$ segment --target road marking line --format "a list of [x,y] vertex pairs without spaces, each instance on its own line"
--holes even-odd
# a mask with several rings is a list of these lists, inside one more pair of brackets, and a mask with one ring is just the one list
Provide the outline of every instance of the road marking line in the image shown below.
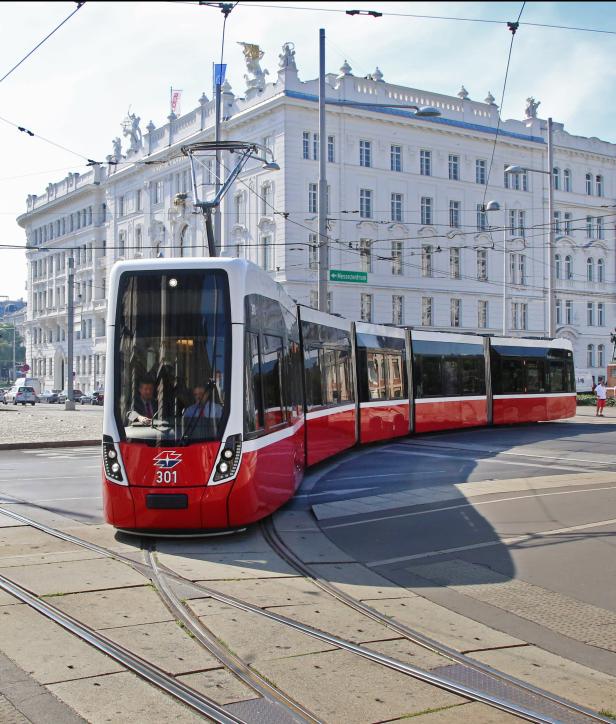
[[540,468],[555,469],[570,472],[579,472],[584,469],[580,467],[572,467],[548,465],[543,465],[535,463],[525,463],[513,461],[496,459],[496,456],[491,458],[487,458],[467,457],[459,455],[444,456],[443,454],[429,453],[407,450],[401,450],[389,448],[389,452],[405,455],[429,457],[443,459],[443,457],[450,457],[456,460],[465,460],[477,463],[484,462],[490,463],[491,462],[499,464]]
[[487,501],[479,501],[475,503],[466,503],[405,513],[396,514],[331,525],[322,525],[321,528],[329,530],[360,525],[370,523],[401,518],[432,514],[469,507],[474,507],[496,503],[513,501],[531,498],[545,497],[561,495],[578,494],[590,492],[610,490],[616,490],[616,486],[598,488],[588,488],[579,490],[532,494],[505,498],[500,498]]
[[[445,469],[431,469],[428,471],[422,471],[410,472],[406,471],[394,473],[382,474],[355,475],[351,476],[332,477],[328,480],[332,482],[344,480],[357,480],[365,478],[398,477],[413,475],[424,475],[439,472],[450,472]],[[358,487],[358,490],[363,489]],[[371,489],[369,488],[362,488],[365,489]]]
[[55,498],[53,499],[39,499],[28,502],[36,503],[60,502],[64,501],[85,500],[97,500],[102,499],[102,494],[97,496],[81,497]]
[[445,549],[429,551],[422,553],[369,562],[364,564],[368,567],[377,567],[394,563],[422,559],[446,554],[497,546],[499,545],[510,546],[532,540],[536,538],[545,538],[571,532],[599,527],[616,523],[616,518],[606,520],[558,529],[544,531],[513,537]]

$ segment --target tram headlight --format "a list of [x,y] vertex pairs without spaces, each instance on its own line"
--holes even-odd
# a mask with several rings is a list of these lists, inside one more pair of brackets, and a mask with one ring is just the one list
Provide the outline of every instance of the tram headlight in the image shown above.
[[175,278],[170,278],[168,282],[169,287],[173,288],[177,287],[178,283],[178,280]]
[[225,482],[236,476],[241,457],[241,435],[233,435],[226,439],[220,453],[220,458],[216,466],[213,477],[209,484],[217,484]]
[[103,444],[102,448],[104,469],[106,477],[109,481],[125,485],[122,473],[122,468],[118,457],[119,457],[113,441],[109,436],[105,435],[103,439]]

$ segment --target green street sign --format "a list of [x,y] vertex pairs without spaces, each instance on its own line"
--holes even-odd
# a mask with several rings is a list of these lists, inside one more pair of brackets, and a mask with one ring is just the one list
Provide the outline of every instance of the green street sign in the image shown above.
[[339,270],[330,269],[329,274],[329,280],[333,282],[343,282],[364,283],[368,283],[368,276],[367,272],[363,272]]

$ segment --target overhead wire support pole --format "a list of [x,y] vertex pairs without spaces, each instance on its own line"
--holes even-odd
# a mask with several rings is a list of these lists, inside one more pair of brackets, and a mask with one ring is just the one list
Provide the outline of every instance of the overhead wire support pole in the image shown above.
[[554,257],[555,236],[554,219],[554,189],[553,168],[554,164],[553,151],[553,122],[551,117],[547,119],[547,143],[548,165],[548,267],[547,302],[547,336],[551,338],[555,337],[555,280]]
[[75,406],[73,390],[73,377],[74,355],[73,349],[74,335],[74,259],[71,253],[68,258],[67,293],[67,385],[66,390],[67,398],[65,404],[65,410],[71,411],[75,411]]
[[320,28],[319,34],[319,165],[318,200],[318,310],[327,312],[329,252],[328,244],[327,215],[327,186],[326,169],[327,147],[326,124],[325,73],[325,30]]

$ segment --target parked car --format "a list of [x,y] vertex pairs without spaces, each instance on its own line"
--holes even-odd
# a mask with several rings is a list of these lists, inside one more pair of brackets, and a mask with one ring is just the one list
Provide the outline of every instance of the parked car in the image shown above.
[[14,405],[20,404],[24,405],[28,404],[35,405],[37,401],[37,397],[33,387],[20,387],[17,392],[14,399]]
[[104,403],[104,394],[102,391],[98,391],[93,393],[92,398],[92,404],[95,405],[103,405]]
[[87,394],[83,394],[78,401],[82,404],[92,404],[93,400],[92,396]]
[[5,390],[1,389],[0,390],[0,403],[7,404],[8,404],[7,400],[6,399]]
[[[73,399],[75,402],[79,402],[84,393],[81,390],[75,389],[73,391]],[[57,402],[61,404],[65,403],[67,399],[67,395],[65,391],[58,392],[58,397]]]
[[51,404],[58,402],[58,393],[53,391],[43,391],[39,396],[39,401]]

